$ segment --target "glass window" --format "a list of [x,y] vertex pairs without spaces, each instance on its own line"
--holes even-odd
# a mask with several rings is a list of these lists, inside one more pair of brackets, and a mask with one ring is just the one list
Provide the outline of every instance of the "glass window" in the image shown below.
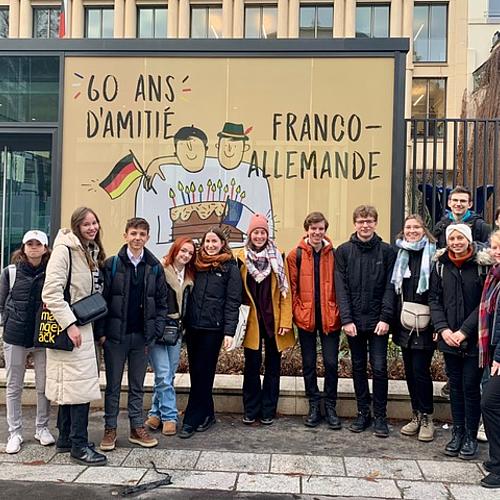
[[113,23],[114,25],[114,12],[112,8],[103,8],[100,7],[96,8],[86,8],[85,11],[86,14],[85,19],[85,38],[112,38],[114,30]]
[[59,24],[60,8],[33,8],[33,38],[58,38],[59,34]]
[[8,38],[9,26],[9,8],[2,7],[1,9],[0,7],[0,38]]
[[222,38],[222,7],[194,6],[191,9],[191,38]]
[[380,37],[384,38],[389,36],[389,19],[390,9],[389,5],[379,5],[361,4],[356,7],[356,37],[376,38]]
[[488,16],[497,18],[500,17],[500,0],[489,0],[488,12]]
[[245,6],[245,38],[277,38],[277,6]]
[[0,122],[54,122],[58,120],[59,78],[59,57],[23,57],[5,56],[0,58],[0,66],[2,70],[0,74]]
[[167,38],[167,7],[138,7],[137,34],[138,38]]
[[333,6],[329,5],[301,5],[299,15],[300,19],[299,24],[299,37],[304,38],[332,38],[333,34]]
[[[445,79],[436,79],[414,78],[412,84],[412,118],[428,119],[439,118],[444,118],[446,110],[446,83]],[[427,135],[433,136],[437,133],[438,137],[442,136],[443,123],[428,123]],[[417,124],[417,135],[423,135],[425,130],[425,123],[422,122]]]
[[414,62],[445,62],[447,58],[447,5],[437,4],[415,4],[414,11],[413,34],[413,48],[414,52],[413,56]]

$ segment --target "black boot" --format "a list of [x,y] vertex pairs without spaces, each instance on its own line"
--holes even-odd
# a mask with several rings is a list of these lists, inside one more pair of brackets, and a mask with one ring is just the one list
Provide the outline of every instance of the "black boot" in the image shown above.
[[327,400],[325,402],[325,417],[327,422],[330,429],[337,430],[341,429],[341,421],[337,414],[335,404],[333,401]]
[[107,457],[104,455],[95,451],[93,448],[88,446],[77,450],[72,449],[70,455],[72,460],[82,465],[89,466],[103,466],[107,464]]
[[444,455],[450,456],[457,457],[461,449],[465,434],[465,428],[462,426],[454,426],[452,430],[452,438],[447,444],[444,451]]
[[307,416],[304,421],[304,425],[308,427],[315,427],[319,425],[322,419],[321,414],[320,405],[320,401],[310,401],[309,406],[309,412]]
[[352,432],[359,433],[365,431],[371,424],[371,416],[369,412],[365,413],[360,411],[357,416],[349,426],[349,430]]
[[477,432],[473,432],[469,430],[465,430],[465,436],[461,448],[459,452],[459,458],[466,460],[470,460],[475,458],[477,456],[478,450]]

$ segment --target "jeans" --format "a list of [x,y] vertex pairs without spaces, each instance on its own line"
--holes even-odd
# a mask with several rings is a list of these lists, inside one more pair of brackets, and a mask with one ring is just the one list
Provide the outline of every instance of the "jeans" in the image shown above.
[[144,379],[147,367],[147,358],[145,346],[145,339],[142,333],[132,333],[124,335],[124,341],[118,344],[108,341],[104,342],[104,356],[106,372],[105,411],[105,428],[116,429],[119,410],[119,403],[122,379],[126,360],[128,364],[128,411],[131,429],[138,428],[144,426],[143,409]]
[[428,414],[433,414],[434,409],[433,404],[433,384],[430,369],[432,359],[435,350],[427,349],[416,349],[402,348],[402,354],[404,363],[406,379],[411,401],[413,411],[417,411]]
[[181,348],[181,338],[176,345],[170,346],[154,343],[149,349],[149,360],[154,372],[154,388],[152,400],[152,405],[148,415],[159,418],[163,422],[170,421],[177,422],[178,413],[177,409],[174,382],[175,375],[179,361]]
[[354,388],[357,401],[358,411],[365,414],[370,412],[371,399],[369,389],[367,372],[368,352],[373,376],[373,409],[375,417],[386,417],[388,387],[387,358],[388,334],[384,335],[377,335],[372,332],[362,331],[358,331],[355,337],[347,337],[351,353]]
[[224,337],[223,332],[213,331],[208,332],[204,331],[188,330],[186,336],[186,340],[188,355],[190,379],[191,384],[188,402],[185,412],[183,424],[195,427],[203,423],[206,418],[214,416],[214,405],[212,392],[217,362],[220,350]]
[[321,397],[317,382],[317,335],[320,339],[325,372],[324,383],[324,388],[325,398],[330,401],[335,405],[337,400],[338,374],[338,362],[340,335],[338,331],[327,334],[318,331],[310,332],[300,329],[298,331],[302,357],[303,373],[306,395],[311,403],[320,401]]
[[35,382],[37,398],[36,428],[40,429],[48,426],[50,411],[50,403],[45,394],[46,366],[46,354],[45,349],[36,349],[10,344],[4,342],[4,352],[7,382],[6,389],[6,403],[7,421],[10,433],[22,433],[22,393],[24,381],[26,359],[29,352],[31,352],[34,360]]
[[[243,399],[245,415],[251,418],[275,418],[279,396],[281,360],[281,354],[277,348],[275,336],[269,337],[262,327],[260,330],[260,337],[259,348],[256,350],[245,348],[244,351],[245,359],[243,389]],[[261,387],[260,372],[262,361],[262,345],[265,344],[265,358],[264,365],[265,367],[263,385]]]
[[456,426],[464,426],[476,436],[481,414],[480,404],[481,400],[480,386],[483,373],[483,369],[479,367],[478,356],[461,356],[452,354],[444,353],[444,357],[447,375],[449,379],[450,389],[450,399],[453,424]]
[[494,473],[500,476],[500,391],[500,375],[495,375],[490,377],[489,381],[484,388],[481,403],[481,407],[486,434],[488,439],[489,449],[489,455],[491,463],[491,468]]
[[83,448],[88,446],[88,422],[90,403],[84,403],[82,404],[60,405],[58,410],[57,427],[59,430],[59,436],[57,445],[63,447],[70,445],[73,452],[77,452]]

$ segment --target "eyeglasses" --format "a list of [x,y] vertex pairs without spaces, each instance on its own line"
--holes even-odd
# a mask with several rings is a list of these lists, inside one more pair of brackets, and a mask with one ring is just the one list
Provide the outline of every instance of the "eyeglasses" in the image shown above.
[[361,219],[355,221],[355,224],[360,226],[367,225],[373,225],[377,222],[373,219]]
[[468,204],[469,202],[469,200],[467,199],[460,199],[452,198],[449,200],[453,203]]

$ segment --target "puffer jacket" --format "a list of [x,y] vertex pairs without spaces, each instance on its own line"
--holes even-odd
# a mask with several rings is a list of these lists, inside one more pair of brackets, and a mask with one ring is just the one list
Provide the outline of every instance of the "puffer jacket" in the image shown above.
[[188,329],[203,331],[221,332],[228,336],[234,336],[239,318],[239,309],[242,299],[242,280],[235,260],[230,260],[221,266],[205,271],[197,271],[192,292],[189,297],[185,324]]
[[[45,394],[48,399],[59,404],[80,404],[101,399],[96,354],[94,343],[92,324],[78,326],[82,339],[81,346],[70,351],[63,351],[47,349],[46,386]],[[89,296],[93,290],[93,275],[88,265],[82,245],[76,235],[69,229],[60,229],[54,243],[52,254],[47,266],[45,282],[42,293],[42,300],[53,314],[60,326],[64,329],[77,322],[71,309],[70,304],[64,300],[64,290],[69,276],[70,252],[72,265],[71,274],[70,299],[72,303]]]
[[353,322],[359,331],[373,331],[378,322],[383,321],[391,325],[395,315],[395,292],[391,280],[396,254],[392,246],[386,243],[376,234],[367,242],[361,241],[354,232],[349,241],[339,246],[336,253],[335,283],[342,325],[348,324]]
[[438,347],[440,351],[452,354],[474,356],[478,356],[478,314],[482,291],[488,268],[494,262],[487,251],[475,243],[473,255],[459,268],[451,261],[447,249],[439,249],[435,256],[435,264],[431,273],[429,297],[429,303],[431,310],[431,318],[435,329],[439,334],[448,328],[454,331],[461,330],[466,337],[460,348],[450,346],[440,337],[438,341]]
[[[100,333],[106,337],[106,342],[122,343],[127,333],[127,324],[130,284],[132,276],[135,270],[134,266],[130,261],[127,254],[127,245],[123,245],[118,254],[113,272],[113,266],[114,256],[106,259],[103,270],[104,280],[104,290],[103,294],[108,304],[108,314],[98,327]],[[144,335],[146,344],[150,344],[162,335],[166,322],[167,312],[175,312],[177,307],[176,300],[174,294],[170,294],[170,301],[167,291],[167,287],[161,263],[150,251],[145,248],[143,260],[139,265],[145,265],[144,276],[144,288],[142,308],[144,316]]]
[[397,297],[397,311],[393,329],[392,338],[395,344],[405,348],[435,350],[436,344],[433,340],[433,335],[434,331],[432,323],[424,330],[415,331],[411,332],[402,326],[400,319],[403,299],[408,302],[428,305],[428,291],[421,294],[417,293],[418,284],[420,276],[421,260],[424,249],[417,251],[408,250],[409,258],[408,264],[411,276],[403,279],[402,290],[403,293]]
[[46,263],[35,268],[27,262],[21,262],[16,265],[16,278],[12,290],[10,290],[9,275],[9,269],[5,268],[0,277],[0,313],[4,329],[3,334],[3,339],[6,343],[29,348],[33,347],[34,333],[37,313],[41,305],[41,294],[45,277]]
[[[472,231],[473,241],[483,243],[487,243],[491,232],[491,226],[485,222],[483,218],[477,214],[471,211],[468,217],[461,222],[470,226]],[[436,224],[433,233],[437,240],[437,248],[446,248],[446,228],[451,224],[457,222],[451,218],[449,210],[446,215]]]
[[[290,286],[292,293],[292,301],[293,319],[298,328],[311,332],[315,331],[315,300],[314,277],[314,260],[313,249],[303,237],[297,247],[292,250],[287,257],[287,261],[290,278]],[[340,330],[341,325],[334,278],[336,261],[331,240],[325,237],[320,257],[320,284],[321,318],[323,330],[326,334]],[[297,248],[301,248],[300,275],[297,267]]]

